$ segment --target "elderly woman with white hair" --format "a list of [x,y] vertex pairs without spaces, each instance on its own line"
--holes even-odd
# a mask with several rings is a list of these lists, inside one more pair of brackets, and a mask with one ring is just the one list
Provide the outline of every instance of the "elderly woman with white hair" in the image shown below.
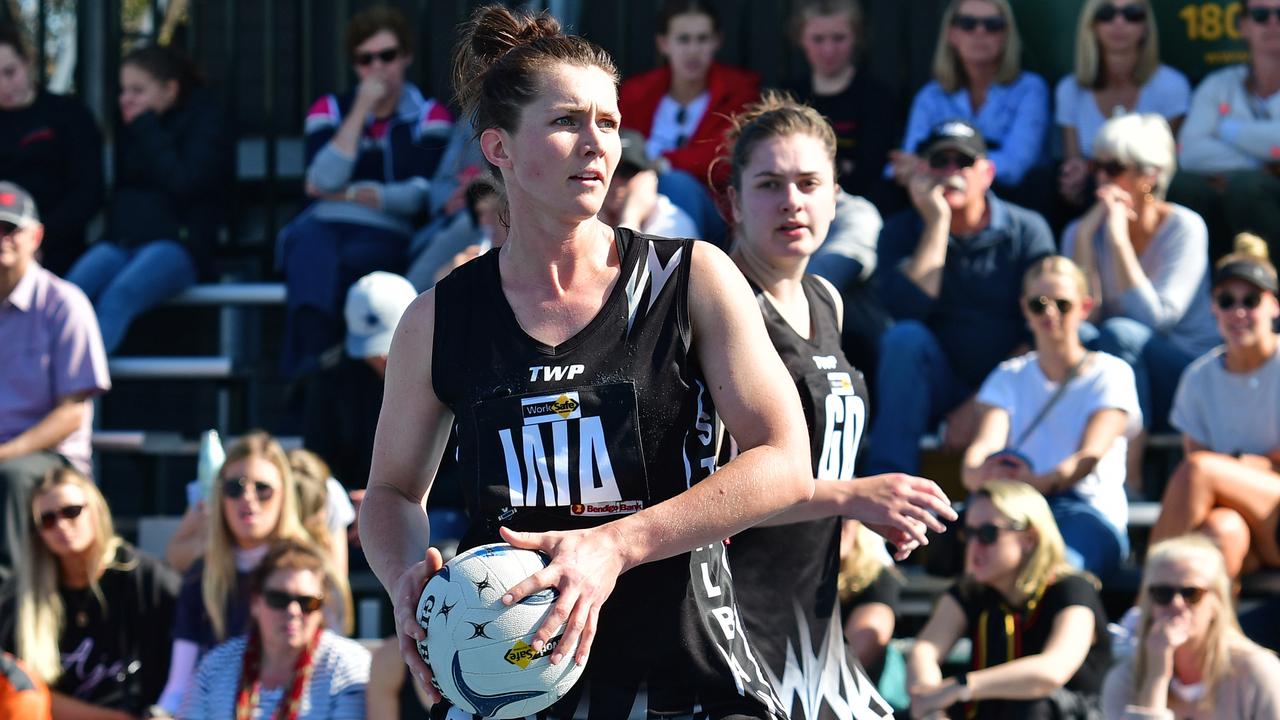
[[1159,115],[1127,114],[1105,122],[1094,142],[1094,166],[1098,186],[1095,205],[1063,234],[1062,252],[1083,268],[1098,296],[1092,320],[1098,327],[1081,329],[1087,346],[1123,358],[1133,369],[1146,428],[1166,429],[1172,397],[1183,368],[1218,343],[1214,320],[1209,310],[1208,235],[1204,220],[1191,209],[1165,201],[1165,194],[1176,167],[1176,147],[1167,121]]

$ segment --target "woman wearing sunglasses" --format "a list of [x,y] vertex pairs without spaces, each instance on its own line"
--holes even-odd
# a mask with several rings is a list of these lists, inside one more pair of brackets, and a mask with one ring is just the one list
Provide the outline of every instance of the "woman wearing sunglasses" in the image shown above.
[[281,361],[283,371],[290,376],[308,369],[322,352],[341,341],[345,329],[341,313],[347,288],[364,275],[379,270],[402,274],[408,269],[410,237],[426,218],[429,183],[444,154],[454,120],[445,103],[427,97],[404,77],[413,59],[412,31],[405,17],[395,8],[375,5],[353,16],[346,29],[345,48],[359,84],[346,94],[325,94],[310,107],[305,120],[306,194],[315,201],[280,233],[278,255],[288,288],[287,324]]
[[1236,240],[1236,251],[1218,261],[1214,277],[1212,307],[1224,344],[1193,362],[1182,377],[1174,402],[1171,423],[1183,433],[1185,459],[1177,468],[1166,487],[1160,515],[1151,533],[1154,542],[1197,529],[1217,541],[1225,558],[1228,574],[1233,578],[1260,565],[1280,567],[1280,544],[1277,537],[1277,510],[1280,506],[1280,475],[1275,464],[1280,458],[1280,357],[1274,325],[1279,313],[1276,270],[1267,257],[1267,245],[1257,236],[1241,235]]
[[208,516],[206,551],[184,575],[175,621],[170,676],[160,703],[169,712],[175,710],[191,680],[192,673],[200,656],[227,638],[244,633],[249,617],[249,575],[262,561],[271,543],[278,539],[307,540],[307,534],[299,519],[295,487],[288,459],[278,442],[264,431],[247,434],[230,447],[206,505]]
[[933,80],[920,90],[912,103],[901,151],[892,154],[891,170],[900,184],[906,185],[919,164],[915,149],[938,123],[961,118],[978,128],[990,148],[989,159],[995,164],[997,195],[1027,205],[1033,193],[1019,189],[1030,171],[1041,163],[1048,126],[1049,103],[1047,85],[1040,76],[1020,70],[1021,45],[1012,10],[1007,0],[953,0],[945,11],[933,61]]
[[1191,87],[1184,74],[1159,62],[1159,45],[1154,14],[1147,0],[1089,0],[1081,10],[1076,37],[1075,72],[1060,81],[1056,89],[1056,122],[1061,132],[1064,160],[1059,177],[1059,193],[1071,206],[1084,205],[1095,136],[1104,122],[1117,113],[1157,113],[1167,119],[1175,134],[1189,106]]
[[[1208,237],[1204,220],[1191,209],[1165,201],[1165,194],[1176,165],[1174,140],[1166,120],[1158,115],[1129,114],[1106,121],[1094,142],[1097,188],[1095,204],[1080,220],[1065,229],[1061,251],[1081,266],[1095,291],[1097,301],[1090,319],[1098,328],[1086,327],[1083,339],[1090,348],[1119,356],[1133,368],[1146,428],[1165,429],[1170,405],[1180,373],[1192,360],[1217,345],[1218,337],[1209,308]],[[1135,471],[1129,479],[1136,490],[1142,477]]]
[[1231,581],[1221,553],[1210,540],[1193,533],[1161,542],[1150,547],[1139,593],[1139,633],[1133,655],[1120,662],[1107,674],[1101,698],[1107,720],[1206,720],[1224,718],[1235,720],[1271,720],[1280,716],[1280,659],[1244,636],[1237,621],[1231,590]]
[[35,488],[30,502],[34,520],[15,579],[0,592],[0,646],[15,653],[53,691],[53,713],[58,717],[118,720],[137,717],[161,695],[169,665],[170,628],[178,593],[179,577],[156,559],[135,549],[115,534],[109,508],[96,486],[75,469],[51,470]]
[[964,455],[963,480],[968,489],[976,490],[989,480],[1014,479],[1031,485],[1045,495],[1065,543],[1068,562],[1106,580],[1127,555],[1127,504],[1124,492],[1125,462],[1128,437],[1136,433],[1142,423],[1132,371],[1122,360],[1103,353],[1086,351],[1079,337],[1079,327],[1094,305],[1081,270],[1065,256],[1054,256],[1041,260],[1028,271],[1023,282],[1023,313],[1035,339],[1035,351],[1003,362],[985,381],[977,396],[981,415],[975,439]]
[[[966,544],[964,577],[940,598],[908,657],[908,686],[912,699],[912,718],[932,720],[949,716],[982,720],[1038,718],[1096,718],[1099,690],[1111,656],[1104,608],[1094,583],[1066,564],[1063,541],[1047,503],[1037,489],[1020,482],[992,481],[973,494],[963,522]],[[940,666],[961,636],[973,641],[969,671],[944,680]]]
[[326,588],[332,587],[334,579],[323,551],[307,543],[283,541],[272,545],[264,560],[248,578],[250,620],[246,635],[232,639],[209,653],[201,662],[195,679],[183,702],[178,718],[232,718],[239,720],[268,717],[283,720],[332,720],[365,718],[365,690],[369,679],[370,654],[362,645],[325,629],[323,610],[327,601]]

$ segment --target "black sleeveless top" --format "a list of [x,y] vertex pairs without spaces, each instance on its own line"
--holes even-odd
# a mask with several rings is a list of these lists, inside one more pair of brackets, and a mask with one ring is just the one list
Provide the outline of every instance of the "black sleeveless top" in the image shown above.
[[[688,304],[692,242],[660,239],[616,229],[621,274],[600,312],[576,335],[554,348],[529,337],[520,326],[502,290],[497,250],[461,266],[436,286],[436,314],[432,376],[435,393],[455,413],[458,442],[458,475],[472,524],[461,548],[499,541],[499,525],[522,531],[564,530],[596,526],[672,498],[706,477],[715,466],[714,409],[691,340]],[[722,543],[636,568],[622,575],[601,611],[590,660],[576,691],[588,686],[591,719],[626,717],[640,688],[646,689],[651,711],[678,712],[699,705],[716,716],[727,713],[771,718],[776,702],[740,631]],[[571,716],[579,698],[573,693],[551,709],[550,717]]]
[[[752,528],[733,537],[728,552],[739,596],[740,611],[754,648],[765,661],[773,684],[791,718],[798,720],[892,717],[892,708],[882,700],[845,643],[837,595],[841,518],[829,517],[785,525]],[[832,295],[816,277],[805,275],[801,285],[809,307],[812,339],[801,337],[781,315],[762,290],[755,289],[769,336],[799,390],[810,436],[813,476],[819,481],[851,481],[868,411],[867,391],[861,373],[851,366],[841,349],[837,310]]]

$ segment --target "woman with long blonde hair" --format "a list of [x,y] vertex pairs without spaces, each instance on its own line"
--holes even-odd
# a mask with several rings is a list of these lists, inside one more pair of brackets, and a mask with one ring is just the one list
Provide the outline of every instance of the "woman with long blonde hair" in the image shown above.
[[179,578],[158,560],[133,548],[116,534],[108,506],[96,486],[77,470],[65,468],[49,472],[35,487],[30,504],[32,519],[16,577],[0,594],[0,646],[13,651],[53,691],[53,712],[59,717],[138,717],[159,695],[165,681],[169,660],[169,629],[178,594]]
[[[908,657],[908,682],[913,718],[944,718],[949,709],[963,705],[967,718],[1096,718],[1099,689],[1111,655],[1105,613],[1095,582],[1066,563],[1065,545],[1045,497],[1033,486],[1016,481],[994,480],[972,494],[963,520],[966,545],[964,577],[940,598]],[[940,666],[960,637],[969,637],[973,644],[969,670],[944,680]]]
[[176,710],[200,656],[217,644],[244,631],[249,616],[248,575],[262,561],[271,542],[278,539],[308,540],[308,535],[299,518],[295,485],[290,463],[278,441],[265,431],[248,433],[230,447],[207,504],[209,516],[207,551],[185,574],[174,625],[174,639],[170,675],[160,703],[169,712]]
[[1156,543],[1149,550],[1138,598],[1139,630],[1134,654],[1108,672],[1102,694],[1105,716],[1110,720],[1138,720],[1152,718],[1260,720],[1280,717],[1280,659],[1244,636],[1237,621],[1231,589],[1231,580],[1222,553],[1206,536],[1190,534]]

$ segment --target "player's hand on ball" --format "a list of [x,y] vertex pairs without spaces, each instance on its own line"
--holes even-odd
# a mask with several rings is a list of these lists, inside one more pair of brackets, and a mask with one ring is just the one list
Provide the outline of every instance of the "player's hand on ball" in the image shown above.
[[842,515],[859,520],[900,549],[900,556],[905,548],[911,549],[928,544],[927,531],[939,533],[946,531],[945,521],[955,521],[957,515],[944,492],[933,482],[927,479],[900,473],[889,473],[855,479],[847,484],[849,492]]
[[417,642],[426,639],[426,632],[417,621],[416,616],[420,597],[427,582],[443,565],[442,556],[436,548],[428,548],[424,560],[408,567],[396,582],[393,594],[393,614],[402,658],[434,703],[442,700],[432,681],[432,670],[422,659],[417,648]]
[[582,530],[538,533],[517,532],[501,527],[502,538],[515,547],[542,552],[551,559],[549,565],[515,586],[503,597],[504,604],[511,605],[546,588],[554,588],[558,594],[557,601],[536,633],[532,647],[539,652],[564,624],[564,632],[550,661],[554,665],[564,659],[565,652],[576,647],[575,662],[585,666],[594,638],[600,609],[614,589],[617,578],[625,568],[622,549],[618,547],[617,535],[606,526]]

